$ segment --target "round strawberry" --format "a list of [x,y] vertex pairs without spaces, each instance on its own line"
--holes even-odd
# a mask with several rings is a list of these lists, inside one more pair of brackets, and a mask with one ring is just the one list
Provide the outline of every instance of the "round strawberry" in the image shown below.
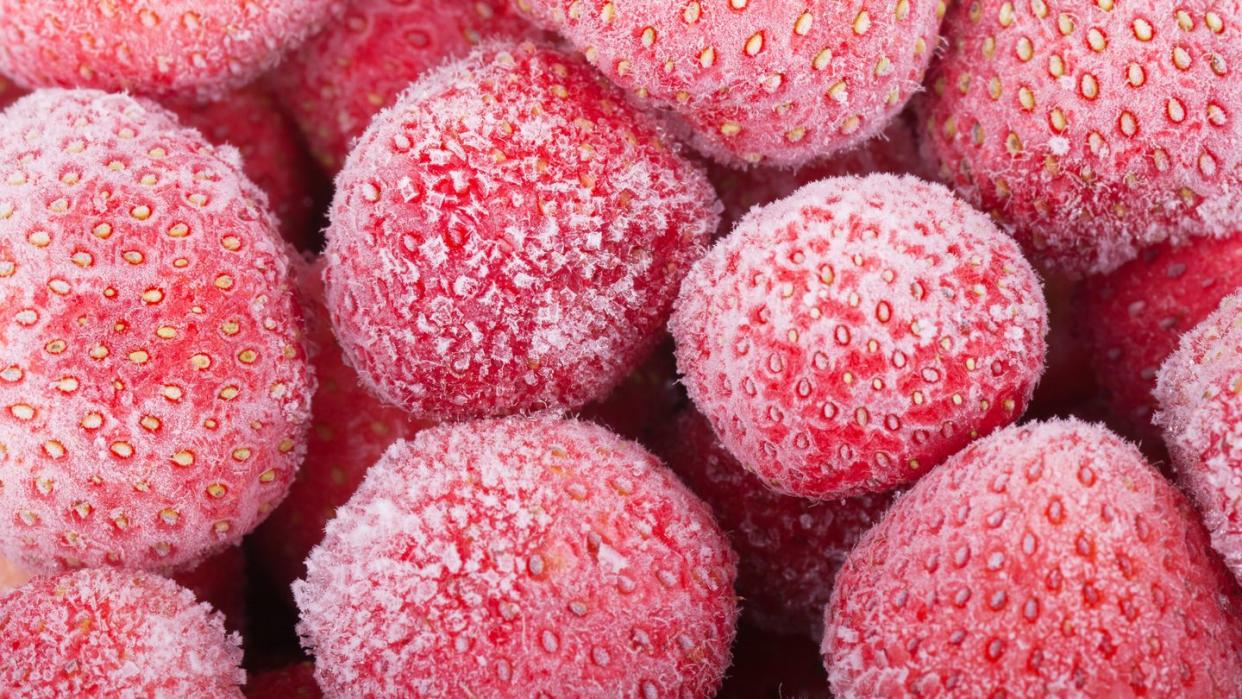
[[735,0],[672,2],[665,0],[612,0],[591,4],[576,0],[514,0],[516,5],[544,25],[561,33],[601,71],[648,107],[674,114],[694,147],[722,164],[796,166],[856,145],[879,133],[918,87],[935,44],[944,6],[942,0],[898,0],[894,2],[809,0],[800,3]]
[[38,577],[17,590],[0,596],[0,695],[36,699],[74,696],[151,697],[159,696],[216,698],[241,697],[240,685],[245,679],[238,636],[226,633],[220,616],[196,601],[193,594],[169,580],[149,573],[93,568],[57,577]]
[[411,437],[420,426],[401,410],[383,404],[360,385],[357,373],[345,363],[323,303],[322,262],[298,265],[297,278],[300,298],[308,319],[308,343],[318,385],[313,400],[307,454],[287,497],[250,539],[259,553],[258,559],[286,594],[291,583],[306,574],[304,562],[311,549],[322,540],[325,526],[359,486],[367,471],[394,441]]
[[287,256],[261,194],[245,177],[232,148],[213,149],[197,131],[180,127],[172,114],[151,103],[89,90],[48,89],[24,98],[0,115],[0,160],[8,164],[0,199],[0,524],[0,554],[34,571],[103,564],[165,569],[189,564],[240,539],[283,497],[304,451],[312,381],[302,345],[301,315],[289,288]]
[[26,87],[93,87],[111,91],[129,91],[152,95],[196,95],[207,100],[220,97],[229,89],[241,87],[277,63],[287,49],[297,45],[327,19],[334,2],[327,0],[166,0],[156,3],[127,0],[0,0],[0,70]]
[[376,395],[411,412],[415,418],[435,420],[505,414],[548,407],[576,408],[603,396],[641,362],[658,340],[680,281],[718,224],[717,204],[706,177],[665,142],[663,132],[577,58],[528,43],[489,42],[466,58],[429,73],[368,127],[337,179],[326,253],[327,304],[346,358]]
[[1242,684],[1242,601],[1238,589],[1207,546],[1207,538],[1189,503],[1131,446],[1105,429],[1071,420],[1013,427],[974,443],[923,478],[900,498],[851,554],[840,574],[827,613],[823,651],[834,695],[855,697],[1142,696],[1166,697],[1231,697]]
[[283,238],[301,248],[311,248],[314,242],[314,203],[312,192],[315,186],[315,169],[300,139],[297,128],[281,110],[269,92],[256,84],[231,92],[221,100],[204,104],[183,100],[167,100],[163,103],[179,116],[183,124],[197,129],[213,144],[234,146],[241,152],[245,174],[266,193],[270,208],[278,219]]
[[1102,388],[1106,391],[1111,415],[1126,432],[1147,442],[1159,444],[1159,431],[1151,421],[1155,408],[1154,389],[1157,369],[1177,345],[1179,337],[1217,308],[1221,299],[1242,285],[1242,232],[1229,239],[1201,239],[1182,246],[1160,245],[1143,251],[1138,258],[1109,274],[1087,280],[1085,297],[1079,307],[1079,325],[1091,348],[1091,365]]
[[660,450],[668,465],[710,506],[739,556],[737,591],[744,601],[744,612],[753,623],[767,631],[802,634],[818,640],[822,632],[823,610],[828,600],[836,572],[859,539],[880,517],[892,500],[886,495],[862,496],[829,503],[781,495],[767,488],[761,481],[743,468],[718,442],[706,419],[690,408],[677,418]]
[[1197,503],[1211,536],[1212,544],[1222,555],[1235,576],[1242,579],[1242,408],[1242,290],[1225,298],[1217,309],[1181,337],[1179,345],[1160,368],[1155,393],[1161,407],[1156,418],[1181,481]]
[[712,697],[727,666],[736,613],[733,583],[736,558],[707,508],[647,451],[595,425],[542,416],[460,423],[428,429],[390,448],[329,526],[323,543],[310,554],[307,579],[294,584],[303,642],[315,655],[317,680],[327,695],[450,696],[466,687],[474,695]]
[[890,122],[884,131],[862,144],[849,150],[793,170],[771,167],[758,167],[747,170],[739,170],[713,164],[708,167],[708,173],[724,206],[721,231],[727,234],[745,214],[753,208],[785,198],[806,184],[831,177],[850,175],[865,175],[874,173],[911,174],[927,180],[933,179],[931,170],[920,153],[911,121],[900,116]]
[[978,436],[1019,418],[1043,367],[1046,310],[1038,279],[1011,239],[944,188],[909,177],[874,176],[834,178],[806,186],[788,198],[753,211],[686,276],[670,326],[688,393],[729,452],[770,486],[788,494],[824,498],[883,491],[914,479]]
[[505,0],[444,1],[440,0],[356,0],[350,4],[342,21],[333,22],[291,54],[273,75],[274,86],[307,137],[315,158],[333,174],[343,163],[353,141],[365,130],[375,114],[394,103],[399,94],[426,72],[449,59],[466,55],[484,36],[497,35],[517,37],[534,36],[535,31],[515,15]]
[[245,694],[248,699],[319,699],[323,696],[314,678],[314,664],[310,662],[300,663],[260,673],[252,677],[245,688]]
[[1235,74],[1242,66],[1242,9],[1237,0],[1115,2],[1111,0],[973,0],[955,4],[944,24],[949,48],[928,73],[931,94],[925,105],[927,143],[942,163],[942,172],[971,203],[1003,220],[1039,264],[1075,274],[1108,272],[1134,257],[1139,249],[1169,239],[1178,242],[1195,235],[1218,236],[1234,232],[1242,211],[1242,90]]

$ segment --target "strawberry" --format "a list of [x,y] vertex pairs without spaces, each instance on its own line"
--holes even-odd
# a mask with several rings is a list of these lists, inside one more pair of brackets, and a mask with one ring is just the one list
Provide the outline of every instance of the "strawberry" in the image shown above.
[[327,303],[345,357],[375,394],[422,420],[458,419],[554,407],[574,409],[602,397],[642,361],[658,340],[681,279],[718,225],[718,204],[704,175],[666,142],[664,133],[577,58],[531,43],[487,42],[467,57],[427,74],[369,126],[337,178],[326,252]]
[[24,98],[0,115],[0,160],[9,164],[0,201],[0,519],[0,554],[37,573],[80,566],[119,565],[163,570],[186,566],[239,540],[283,497],[304,451],[312,381],[303,346],[301,314],[289,288],[287,255],[259,191],[243,176],[236,150],[212,147],[195,131],[180,127],[172,114],[152,103],[95,91],[47,89]]
[[322,260],[297,265],[297,285],[308,320],[308,338],[318,387],[314,395],[307,455],[286,499],[249,539],[261,555],[257,557],[278,586],[287,593],[289,584],[305,575],[304,561],[312,548],[322,540],[325,525],[357,489],[367,471],[394,441],[411,437],[420,426],[401,410],[383,404],[361,386],[356,372],[347,365],[335,339],[323,300]]
[[719,443],[704,416],[688,408],[667,431],[659,453],[691,489],[708,503],[739,555],[738,588],[747,618],[759,628],[778,633],[799,633],[818,640],[822,632],[823,609],[828,600],[834,577],[850,550],[882,514],[893,499],[886,495],[861,496],[828,503],[782,495],[767,488],[760,480],[742,467]]
[[161,96],[193,94],[204,100],[219,98],[229,89],[239,88],[276,64],[287,49],[297,45],[327,20],[336,3],[332,0],[171,0],[151,3],[118,0],[0,0],[0,71],[26,87],[89,87]]
[[164,100],[164,104],[179,116],[183,124],[197,129],[213,144],[235,146],[242,155],[244,171],[251,181],[266,193],[270,208],[280,222],[280,229],[285,239],[303,249],[315,247],[313,194],[318,184],[315,169],[300,138],[297,128],[283,112],[266,89],[254,84],[231,92],[223,99],[205,104],[184,100]]
[[928,474],[899,499],[846,560],[826,613],[823,651],[834,695],[856,697],[939,696],[1232,697],[1242,684],[1242,595],[1207,545],[1207,538],[1189,503],[1129,444],[1102,428],[1071,420],[1012,427],[977,441]]
[[1077,322],[1090,345],[1091,366],[1106,395],[1112,419],[1126,432],[1147,444],[1160,445],[1159,430],[1151,421],[1156,401],[1152,395],[1159,366],[1176,347],[1180,336],[1216,309],[1223,297],[1242,285],[1242,235],[1224,239],[1204,239],[1176,247],[1164,244],[1145,250],[1139,257],[1110,274],[1089,279]]
[[609,0],[589,6],[580,0],[514,0],[517,7],[542,25],[559,32],[599,70],[651,109],[673,114],[695,148],[722,164],[743,167],[753,165],[796,166],[860,144],[881,131],[918,87],[935,44],[944,5],[940,0],[899,0],[894,3],[808,1],[804,3],[758,2],[748,0],[668,2],[664,0]]
[[35,699],[90,696],[109,697],[199,697],[209,699],[241,696],[239,686],[245,679],[238,636],[226,633],[221,616],[195,601],[193,594],[164,577],[136,571],[89,569],[61,576],[39,577],[0,599],[0,695]]
[[340,169],[355,139],[360,136],[375,115],[395,102],[400,93],[423,74],[448,59],[466,55],[482,38],[494,35],[533,39],[537,33],[515,14],[504,0],[475,0],[471,2],[439,2],[432,0],[356,0],[350,4],[342,20],[330,24],[295,51],[273,75],[273,85],[305,133],[315,157],[330,173]]
[[1019,418],[1043,369],[1047,313],[1038,278],[1010,238],[944,188],[909,177],[874,175],[831,179],[806,186],[788,198],[751,212],[693,268],[682,287],[670,326],[689,395],[731,454],[772,488],[788,494],[825,499],[886,490],[911,481],[978,436]]
[[472,695],[705,697],[713,695],[727,666],[736,613],[733,584],[736,557],[706,507],[648,452],[598,426],[545,415],[460,423],[430,428],[389,449],[328,527],[324,542],[310,553],[307,578],[294,584],[304,646],[315,655],[316,678],[327,695],[450,696],[467,687]]
[[322,693],[314,679],[314,665],[308,661],[256,674],[248,683],[245,692],[247,699],[321,699]]
[[1211,536],[1212,545],[1220,552],[1236,577],[1242,579],[1242,460],[1242,401],[1239,397],[1242,377],[1242,291],[1236,291],[1222,300],[1218,308],[1183,336],[1177,347],[1160,368],[1155,393],[1161,407],[1156,417],[1181,482],[1197,503]]
[[1211,0],[1187,6],[1178,0],[1151,0],[1134,4],[1112,0],[972,0],[955,4],[944,24],[949,49],[927,74],[931,92],[924,106],[927,146],[941,161],[942,173],[968,201],[1004,222],[1038,264],[1076,275],[1111,271],[1135,256],[1139,249],[1166,240],[1178,243],[1192,236],[1220,236],[1233,232],[1242,213],[1242,90],[1234,74],[1242,66],[1241,11],[1238,0]]
[[718,165],[709,165],[708,173],[724,206],[721,232],[727,234],[750,209],[785,198],[806,184],[831,177],[877,173],[910,174],[929,180],[933,179],[931,169],[919,153],[913,124],[903,116],[898,116],[878,135],[852,149],[794,170],[771,167],[758,167],[747,170],[738,170]]

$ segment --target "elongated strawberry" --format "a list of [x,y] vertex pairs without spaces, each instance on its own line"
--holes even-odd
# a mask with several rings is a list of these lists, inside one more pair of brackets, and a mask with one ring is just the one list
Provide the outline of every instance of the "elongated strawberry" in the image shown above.
[[1242,91],[1237,75],[1242,65],[1242,9],[1237,0],[1217,0],[1187,4],[1174,0],[1147,0],[1135,3],[1112,0],[971,0],[955,3],[943,26],[949,48],[928,73],[931,94],[924,105],[926,142],[942,163],[942,172],[970,202],[1005,222],[1038,264],[1075,274],[1108,272],[1133,258],[1141,248],[1166,240],[1181,242],[1192,236],[1220,236],[1232,233],[1242,216]]

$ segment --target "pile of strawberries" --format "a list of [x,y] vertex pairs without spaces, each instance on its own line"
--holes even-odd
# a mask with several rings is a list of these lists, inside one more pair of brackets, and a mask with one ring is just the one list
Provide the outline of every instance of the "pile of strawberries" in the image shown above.
[[0,0],[0,509],[0,696],[642,697],[1242,697],[1242,82],[1242,2],[1159,0],[676,0]]

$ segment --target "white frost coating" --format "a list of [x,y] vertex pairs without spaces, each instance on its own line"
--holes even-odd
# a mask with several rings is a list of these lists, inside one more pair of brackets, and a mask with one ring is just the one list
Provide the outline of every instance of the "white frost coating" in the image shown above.
[[1166,359],[1159,372],[1154,393],[1161,407],[1153,419],[1162,430],[1179,478],[1196,502],[1211,536],[1212,545],[1220,553],[1235,576],[1242,580],[1242,290],[1225,298],[1215,312],[1182,336],[1177,350]]
[[719,205],[703,173],[677,154],[658,127],[577,59],[529,44],[491,41],[467,57],[427,74],[370,124],[338,177],[328,236],[326,282],[333,321],[349,359],[375,393],[419,416],[436,418],[493,415],[553,406],[576,407],[601,396],[643,359],[666,318],[682,276],[717,226]]
[[711,696],[726,666],[736,610],[734,594],[735,557],[707,509],[646,451],[594,425],[545,416],[474,422],[433,428],[393,445],[368,474],[364,483],[328,526],[324,541],[307,560],[307,579],[294,583],[303,642],[316,656],[316,676],[328,695],[457,697],[464,686],[477,696],[536,695],[542,690],[553,696],[634,696],[647,681],[663,696]]

